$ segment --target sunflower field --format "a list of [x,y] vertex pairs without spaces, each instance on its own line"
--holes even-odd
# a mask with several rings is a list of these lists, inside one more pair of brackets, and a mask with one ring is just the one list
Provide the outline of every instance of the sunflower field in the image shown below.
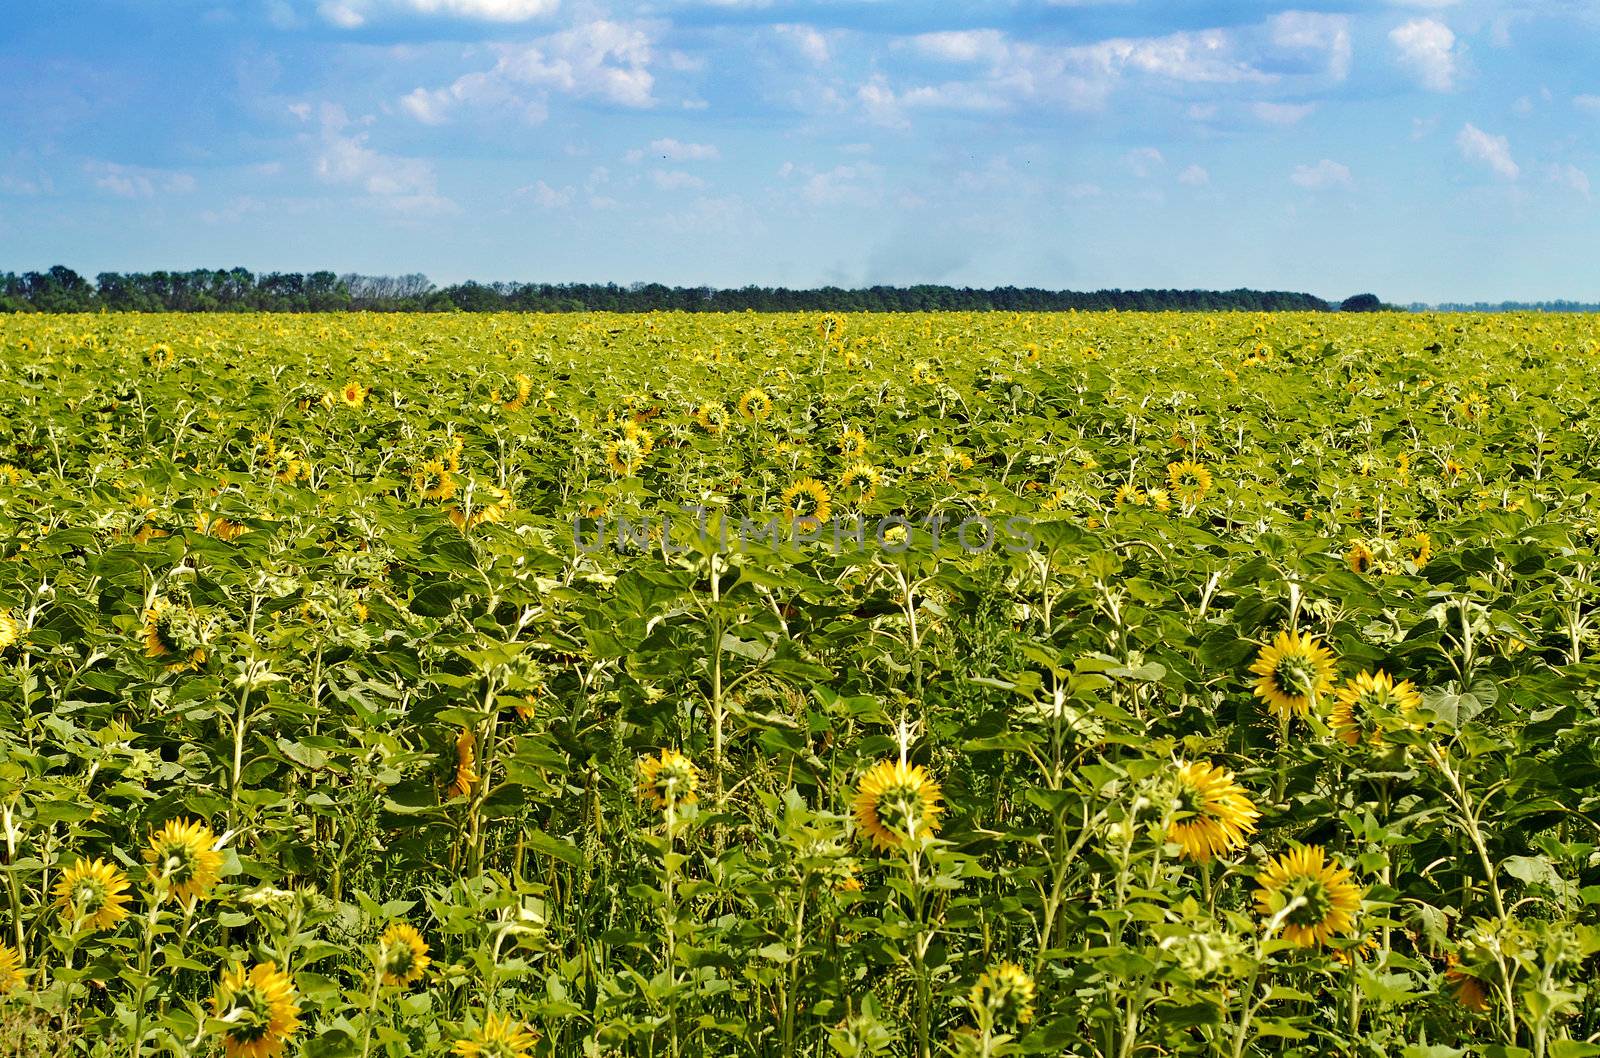
[[0,318],[0,1056],[466,1058],[1287,1055],[1600,1056],[1600,322],[1581,315],[996,315],[85,315]]

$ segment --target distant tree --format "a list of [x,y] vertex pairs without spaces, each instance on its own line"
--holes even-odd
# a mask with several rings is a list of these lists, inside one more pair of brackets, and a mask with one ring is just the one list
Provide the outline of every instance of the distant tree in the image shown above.
[[1383,311],[1384,305],[1375,294],[1365,293],[1348,297],[1340,304],[1339,311],[1344,312],[1372,312]]

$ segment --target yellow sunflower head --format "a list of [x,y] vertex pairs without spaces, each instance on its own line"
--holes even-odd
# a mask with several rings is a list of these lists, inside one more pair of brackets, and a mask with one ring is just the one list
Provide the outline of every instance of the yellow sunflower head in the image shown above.
[[15,618],[10,610],[0,610],[0,653],[4,652],[17,644],[21,639],[23,630],[20,622]]
[[1380,670],[1375,673],[1364,671],[1347,681],[1339,688],[1331,711],[1330,722],[1336,737],[1351,747],[1358,745],[1364,736],[1374,743],[1382,742],[1382,721],[1397,718],[1407,726],[1420,730],[1423,724],[1419,714],[1423,704],[1420,692],[1409,680],[1394,681],[1386,672]]
[[1208,762],[1183,762],[1176,771],[1176,810],[1167,832],[1167,840],[1179,846],[1185,858],[1202,863],[1244,847],[1260,816],[1243,787],[1238,784],[1231,773]]
[[1430,535],[1426,532],[1419,531],[1402,539],[1402,555],[1419,568],[1425,566],[1431,558],[1433,551],[1433,547]]
[[1335,936],[1351,934],[1364,891],[1353,882],[1349,871],[1328,860],[1324,849],[1319,846],[1300,846],[1272,860],[1258,877],[1259,888],[1256,894],[1256,909],[1263,918],[1281,923],[1283,937],[1301,947],[1320,946]]
[[457,1058],[531,1058],[532,1049],[540,1037],[538,1033],[518,1020],[488,1012],[483,1023],[455,1042],[451,1050]]
[[264,962],[246,969],[242,964],[225,971],[212,998],[213,1018],[227,1024],[221,1033],[225,1058],[273,1058],[281,1054],[300,1026],[298,996],[291,979],[272,962]]
[[1374,551],[1362,540],[1353,540],[1344,554],[1345,562],[1352,571],[1358,574],[1364,574],[1370,569],[1375,559]]
[[0,943],[0,997],[20,989],[25,983],[25,973],[20,956],[16,949]]
[[921,765],[908,765],[900,761],[882,761],[871,767],[863,776],[858,785],[853,807],[856,822],[879,849],[898,847],[908,835],[937,832],[942,811],[941,789]]
[[1170,511],[1172,506],[1170,492],[1165,488],[1157,487],[1149,490],[1147,494],[1150,505],[1157,511],[1165,513]]
[[745,419],[758,422],[765,420],[772,412],[772,401],[762,389],[752,388],[744,393],[740,398],[737,405],[739,413]]
[[166,659],[167,668],[173,672],[197,668],[205,659],[205,630],[198,616],[190,608],[174,604],[158,596],[144,612],[143,638],[146,656],[155,659]]
[[1447,964],[1444,976],[1448,987],[1455,1000],[1464,1008],[1475,1013],[1480,1013],[1489,1010],[1488,989],[1484,982],[1460,966],[1458,957],[1452,953],[1446,956]]
[[982,973],[967,994],[968,1005],[981,1024],[998,1029],[1009,1029],[1028,1025],[1032,1021],[1034,1012],[1035,982],[1021,965],[1010,962],[1001,962]]
[[695,419],[699,426],[709,434],[714,435],[720,434],[725,427],[727,418],[726,410],[723,404],[719,402],[707,402],[700,405],[695,414]]
[[1272,643],[1262,649],[1249,670],[1257,676],[1253,691],[1281,721],[1295,715],[1310,715],[1313,699],[1320,699],[1332,690],[1335,663],[1332,653],[1309,633],[1280,631]]
[[403,987],[414,984],[422,979],[431,961],[428,946],[416,929],[406,923],[392,923],[380,936],[374,962],[384,985]]
[[127,916],[129,882],[118,868],[97,857],[92,861],[81,860],[64,871],[55,886],[53,892],[62,915],[72,923],[75,929],[110,929]]
[[858,510],[868,507],[876,495],[879,486],[882,480],[881,472],[874,466],[865,462],[857,462],[849,466],[839,479],[838,486],[843,500],[850,506]]
[[353,408],[362,406],[369,391],[359,383],[352,381],[347,383],[338,391],[338,398],[345,406]]
[[476,736],[470,729],[463,727],[455,740],[456,766],[454,776],[446,792],[447,798],[452,799],[467,797],[473,792],[481,777],[476,769]]
[[662,749],[656,757],[643,757],[638,761],[637,768],[640,798],[653,803],[658,810],[676,809],[697,799],[698,769],[688,757],[675,750]]
[[1192,460],[1184,460],[1177,462],[1169,463],[1167,468],[1169,489],[1172,495],[1185,505],[1192,506],[1199,503],[1210,490],[1213,483],[1213,476],[1207,467]]
[[219,879],[223,860],[217,836],[203,822],[173,820],[153,833],[142,855],[148,866],[151,881],[159,894],[172,896],[183,902],[202,899]]
[[412,482],[414,490],[427,500],[439,501],[451,499],[458,491],[458,483],[453,473],[444,460],[435,458],[425,461],[413,474]]
[[831,498],[826,488],[814,478],[805,478],[792,484],[783,491],[781,497],[786,517],[801,529],[811,529],[826,523],[831,518]]
[[853,426],[845,426],[840,433],[839,448],[840,454],[843,458],[852,460],[864,458],[868,448],[868,442],[865,434],[860,428]]
[[1135,485],[1126,483],[1118,486],[1113,495],[1112,501],[1113,506],[1120,507],[1126,505],[1137,505],[1141,506],[1147,504],[1149,500],[1148,494],[1141,490]]

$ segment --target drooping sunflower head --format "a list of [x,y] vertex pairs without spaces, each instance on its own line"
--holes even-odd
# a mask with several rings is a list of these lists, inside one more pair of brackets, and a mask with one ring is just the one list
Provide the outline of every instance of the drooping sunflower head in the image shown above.
[[1147,504],[1149,499],[1148,495],[1136,485],[1127,483],[1118,486],[1113,495],[1112,502],[1114,507],[1120,507],[1126,505],[1136,505],[1141,506]]
[[643,466],[646,459],[653,449],[653,437],[647,429],[630,422],[624,425],[621,435],[609,442],[606,448],[606,462],[617,476],[624,477],[636,474]]
[[726,426],[727,416],[726,409],[722,403],[713,401],[701,404],[696,411],[695,420],[699,426],[709,434],[714,435],[720,434]]
[[16,645],[21,640],[22,632],[22,625],[13,615],[10,610],[0,610],[0,654]]
[[17,950],[0,942],[0,997],[20,989],[25,983],[25,974],[21,959]]
[[448,500],[454,496],[458,488],[458,483],[453,473],[444,460],[434,457],[422,463],[413,473],[412,482],[414,490],[425,499],[435,501]]
[[142,856],[149,867],[150,880],[158,892],[185,902],[203,898],[220,878],[223,855],[217,848],[218,837],[203,822],[173,820],[152,834]]
[[753,388],[746,391],[740,398],[737,405],[739,414],[747,420],[759,422],[768,418],[772,410],[772,402],[769,396],[762,390],[758,388]]
[[144,612],[143,638],[146,656],[155,659],[167,659],[167,669],[174,671],[196,668],[205,660],[205,630],[198,616],[190,608],[172,603],[163,597],[156,597]]
[[653,803],[658,810],[676,809],[697,799],[698,770],[689,758],[676,750],[662,749],[656,757],[645,756],[638,761],[637,768],[640,798]]
[[864,461],[851,464],[839,479],[838,486],[843,502],[858,511],[870,505],[882,480],[881,472],[874,466]]
[[476,737],[471,729],[462,727],[455,741],[456,765],[453,779],[446,792],[447,799],[454,799],[469,796],[476,787],[481,778],[476,769]]
[[1328,860],[1324,849],[1319,846],[1300,846],[1272,860],[1257,878],[1260,886],[1256,894],[1256,911],[1266,919],[1280,921],[1284,938],[1301,947],[1324,945],[1331,937],[1351,934],[1364,892],[1353,880],[1349,871]]
[[339,400],[347,407],[358,407],[363,405],[369,391],[358,382],[350,381],[343,385],[338,393]]
[[1371,548],[1363,540],[1354,540],[1349,545],[1344,556],[1345,562],[1352,572],[1359,574],[1364,574],[1370,569],[1375,559],[1375,555]]
[[1176,771],[1176,808],[1167,832],[1167,840],[1180,846],[1184,858],[1202,863],[1244,847],[1260,816],[1244,788],[1237,783],[1232,773],[1205,761],[1182,763]]
[[942,811],[941,789],[921,765],[912,765],[897,760],[878,762],[864,774],[858,785],[853,807],[856,823],[881,850],[899,846],[908,835],[937,832]]
[[459,1058],[530,1058],[532,1048],[540,1038],[538,1033],[521,1022],[513,1019],[508,1015],[503,1016],[488,1012],[483,1023],[455,1042],[451,1051]]
[[421,980],[431,962],[428,946],[416,929],[405,923],[392,923],[380,936],[374,962],[383,984],[400,987],[408,986]]
[[228,1058],[274,1058],[281,1053],[300,1027],[298,995],[290,978],[272,962],[264,962],[246,969],[242,964],[225,971],[212,998],[213,1017],[228,1024],[221,1034],[224,1053]]
[[118,867],[99,858],[92,861],[81,860],[64,871],[52,891],[63,916],[73,924],[75,929],[110,929],[128,915],[129,883]]
[[1032,1021],[1034,1013],[1035,982],[1021,965],[1010,962],[1001,962],[982,973],[968,992],[968,1004],[981,1024],[987,1024],[993,1028],[1008,1029],[1027,1025]]
[[1168,463],[1168,483],[1171,494],[1184,504],[1191,506],[1198,504],[1211,489],[1213,482],[1212,474],[1207,467],[1192,460]]
[[1253,691],[1281,721],[1294,715],[1309,716],[1313,699],[1320,699],[1331,691],[1334,672],[1334,657],[1312,634],[1281,630],[1272,643],[1262,649],[1249,670],[1257,676]]
[[1488,990],[1484,982],[1467,970],[1462,968],[1456,955],[1452,953],[1446,956],[1447,966],[1444,974],[1445,980],[1455,1000],[1464,1008],[1475,1013],[1480,1013],[1489,1010]]
[[1172,506],[1170,493],[1168,489],[1161,487],[1149,489],[1147,496],[1150,504],[1156,511],[1164,513],[1170,511]]
[[146,353],[146,362],[159,369],[164,368],[171,364],[174,358],[173,348],[168,343],[158,343],[151,346]]
[[816,479],[808,477],[794,483],[785,489],[781,495],[785,516],[799,528],[810,529],[826,523],[831,517],[831,498],[826,488]]
[[842,458],[852,460],[864,458],[868,448],[868,443],[865,433],[859,427],[851,426],[845,426],[841,431],[839,442],[839,451]]
[[1423,705],[1420,691],[1408,680],[1395,681],[1388,673],[1380,670],[1376,672],[1364,671],[1346,681],[1338,690],[1331,712],[1330,721],[1335,735],[1349,746],[1357,746],[1364,736],[1374,743],[1382,742],[1383,721],[1397,719],[1409,727],[1420,729],[1424,726],[1420,714]]

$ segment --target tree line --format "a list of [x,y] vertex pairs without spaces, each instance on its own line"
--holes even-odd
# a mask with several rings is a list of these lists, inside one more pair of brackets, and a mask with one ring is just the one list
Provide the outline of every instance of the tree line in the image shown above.
[[1358,310],[1380,304],[1373,295],[1360,295],[1335,305],[1307,293],[1250,290],[1106,290],[1083,292],[1007,286],[988,289],[931,285],[799,289],[753,286],[729,288],[667,286],[663,284],[466,282],[438,288],[425,275],[373,276],[330,272],[255,274],[244,268],[133,273],[101,272],[92,281],[59,264],[44,272],[0,273],[0,312],[182,311],[187,312],[465,311],[565,312],[588,311],[639,312],[665,310],[697,312],[764,311],[908,312],[913,311],[1307,311]]

